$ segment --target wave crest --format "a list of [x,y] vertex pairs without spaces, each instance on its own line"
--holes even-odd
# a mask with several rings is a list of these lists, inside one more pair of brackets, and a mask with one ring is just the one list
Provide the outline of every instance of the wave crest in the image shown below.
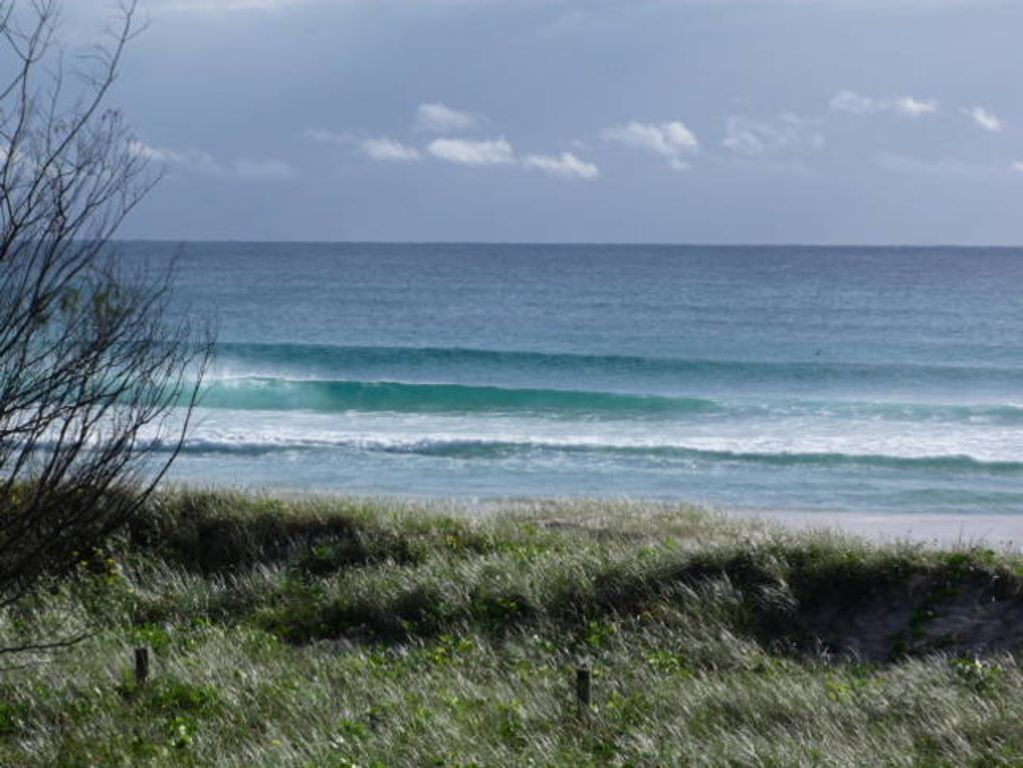
[[307,410],[325,412],[366,411],[415,412],[511,412],[520,411],[576,414],[609,413],[623,415],[705,413],[717,411],[720,407],[711,400],[554,389],[523,389],[453,384],[424,384],[393,382],[294,380],[256,377],[211,382],[201,403],[205,407],[245,410]]
[[691,462],[760,464],[787,467],[859,467],[875,469],[907,469],[951,473],[978,473],[1004,475],[1023,474],[1023,462],[979,459],[967,455],[907,456],[829,452],[779,452],[775,453],[704,449],[672,445],[626,445],[466,439],[410,439],[380,440],[351,438],[329,439],[282,439],[269,440],[191,439],[184,446],[184,453],[237,453],[251,455],[288,450],[345,449],[467,460],[496,460],[544,452],[555,454],[638,456]]

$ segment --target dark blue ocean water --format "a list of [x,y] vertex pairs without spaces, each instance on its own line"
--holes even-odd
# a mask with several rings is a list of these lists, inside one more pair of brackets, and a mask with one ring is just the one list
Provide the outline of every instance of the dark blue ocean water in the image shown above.
[[178,297],[197,311],[215,312],[220,326],[218,362],[196,427],[172,477],[198,483],[439,496],[620,496],[670,498],[741,509],[895,512],[1023,513],[1023,250],[775,247],[311,244],[125,244],[128,256],[179,257]]

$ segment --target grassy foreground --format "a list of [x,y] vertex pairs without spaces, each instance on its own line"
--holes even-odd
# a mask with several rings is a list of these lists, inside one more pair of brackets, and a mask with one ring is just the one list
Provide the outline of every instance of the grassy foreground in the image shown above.
[[[0,641],[4,646],[89,632],[89,638],[60,653],[0,655],[0,766],[223,765],[227,766],[712,765],[1023,765],[1023,679],[1012,653],[1023,644],[1023,562],[984,550],[937,552],[909,547],[884,549],[832,535],[800,535],[726,521],[694,509],[647,504],[563,502],[520,503],[474,519],[462,509],[369,500],[323,499],[283,500],[221,492],[173,491],[159,497],[126,535],[101,552],[83,553],[77,578],[0,617]],[[575,668],[585,659],[593,670],[592,710],[580,714],[575,702]],[[152,679],[139,687],[132,675],[132,649],[141,644],[153,649]]]

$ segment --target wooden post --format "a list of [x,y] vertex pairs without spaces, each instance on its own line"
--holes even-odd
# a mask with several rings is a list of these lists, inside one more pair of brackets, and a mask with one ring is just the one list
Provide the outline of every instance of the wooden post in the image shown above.
[[143,685],[148,681],[150,670],[149,648],[145,647],[139,647],[135,649],[135,678],[138,685]]
[[584,663],[576,669],[576,694],[579,713],[585,713],[589,712],[591,705],[591,671],[588,664]]

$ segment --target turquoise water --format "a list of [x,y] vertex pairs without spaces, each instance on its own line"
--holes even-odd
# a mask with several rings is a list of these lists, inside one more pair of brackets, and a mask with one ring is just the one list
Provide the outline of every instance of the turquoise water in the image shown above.
[[172,474],[175,479],[210,484],[470,497],[600,495],[679,499],[741,509],[895,512],[1023,513],[1023,250],[985,249],[319,244],[126,244],[126,254],[164,259],[179,253],[178,297],[195,311],[216,313],[219,325],[218,361],[195,428]]

